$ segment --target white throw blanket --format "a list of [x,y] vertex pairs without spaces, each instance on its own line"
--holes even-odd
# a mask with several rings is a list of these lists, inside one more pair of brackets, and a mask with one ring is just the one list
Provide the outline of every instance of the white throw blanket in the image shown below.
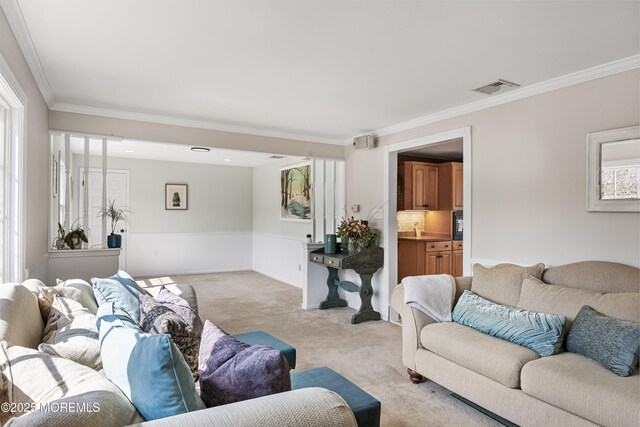
[[444,274],[434,275],[413,276],[405,277],[402,281],[404,288],[404,302],[409,305],[424,312],[434,319],[439,322],[448,322],[452,320],[451,314],[455,295],[455,281],[452,276]]

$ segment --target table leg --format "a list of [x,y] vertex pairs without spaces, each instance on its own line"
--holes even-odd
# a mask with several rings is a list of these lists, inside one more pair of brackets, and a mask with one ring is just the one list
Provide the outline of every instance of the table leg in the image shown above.
[[338,269],[331,267],[327,267],[328,271],[328,276],[327,281],[328,291],[327,298],[319,304],[319,309],[325,309],[339,307],[346,307],[347,305],[346,300],[340,298],[339,296],[337,283],[339,282]]
[[373,292],[371,281],[373,274],[360,274],[362,284],[359,291],[361,302],[361,306],[358,312],[352,316],[351,323],[355,324],[371,320],[380,320],[381,318],[380,313],[374,310],[371,303]]

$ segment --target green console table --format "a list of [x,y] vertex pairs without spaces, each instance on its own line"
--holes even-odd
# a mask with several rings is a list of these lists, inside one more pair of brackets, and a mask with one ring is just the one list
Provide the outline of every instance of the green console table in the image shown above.
[[[349,292],[359,292],[361,303],[359,311],[352,316],[351,323],[355,324],[371,320],[380,320],[380,313],[374,310],[371,303],[373,292],[371,281],[373,274],[383,266],[383,248],[374,248],[355,253],[344,252],[333,254],[327,254],[321,249],[310,252],[310,261],[325,265],[328,270],[328,277],[327,281],[328,291],[327,298],[321,302],[319,308],[324,309],[347,306],[347,302],[339,297],[338,286]],[[361,286],[349,281],[340,281],[338,275],[339,269],[352,269],[360,276],[362,284]]]

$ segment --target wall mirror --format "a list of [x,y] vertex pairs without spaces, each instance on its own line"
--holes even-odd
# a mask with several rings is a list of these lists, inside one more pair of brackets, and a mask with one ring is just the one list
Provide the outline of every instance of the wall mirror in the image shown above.
[[587,134],[587,210],[597,212],[640,212],[640,126],[629,127]]

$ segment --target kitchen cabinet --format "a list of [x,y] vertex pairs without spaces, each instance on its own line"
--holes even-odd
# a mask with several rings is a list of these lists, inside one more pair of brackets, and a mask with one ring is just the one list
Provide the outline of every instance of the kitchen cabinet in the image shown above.
[[404,277],[410,276],[425,275],[425,241],[400,239],[398,241],[398,282],[399,284]]
[[437,165],[423,162],[418,162],[408,161],[401,164],[399,168],[398,203],[398,210],[438,210],[438,191],[439,169]]
[[457,277],[463,276],[463,248],[462,250],[463,242],[461,241],[453,241],[452,262],[452,276]]
[[442,242],[429,242],[426,246],[426,259],[425,263],[426,267],[426,274],[452,274],[452,241],[444,241]]
[[440,210],[463,210],[463,164],[459,162],[446,162],[438,165],[438,204]]

